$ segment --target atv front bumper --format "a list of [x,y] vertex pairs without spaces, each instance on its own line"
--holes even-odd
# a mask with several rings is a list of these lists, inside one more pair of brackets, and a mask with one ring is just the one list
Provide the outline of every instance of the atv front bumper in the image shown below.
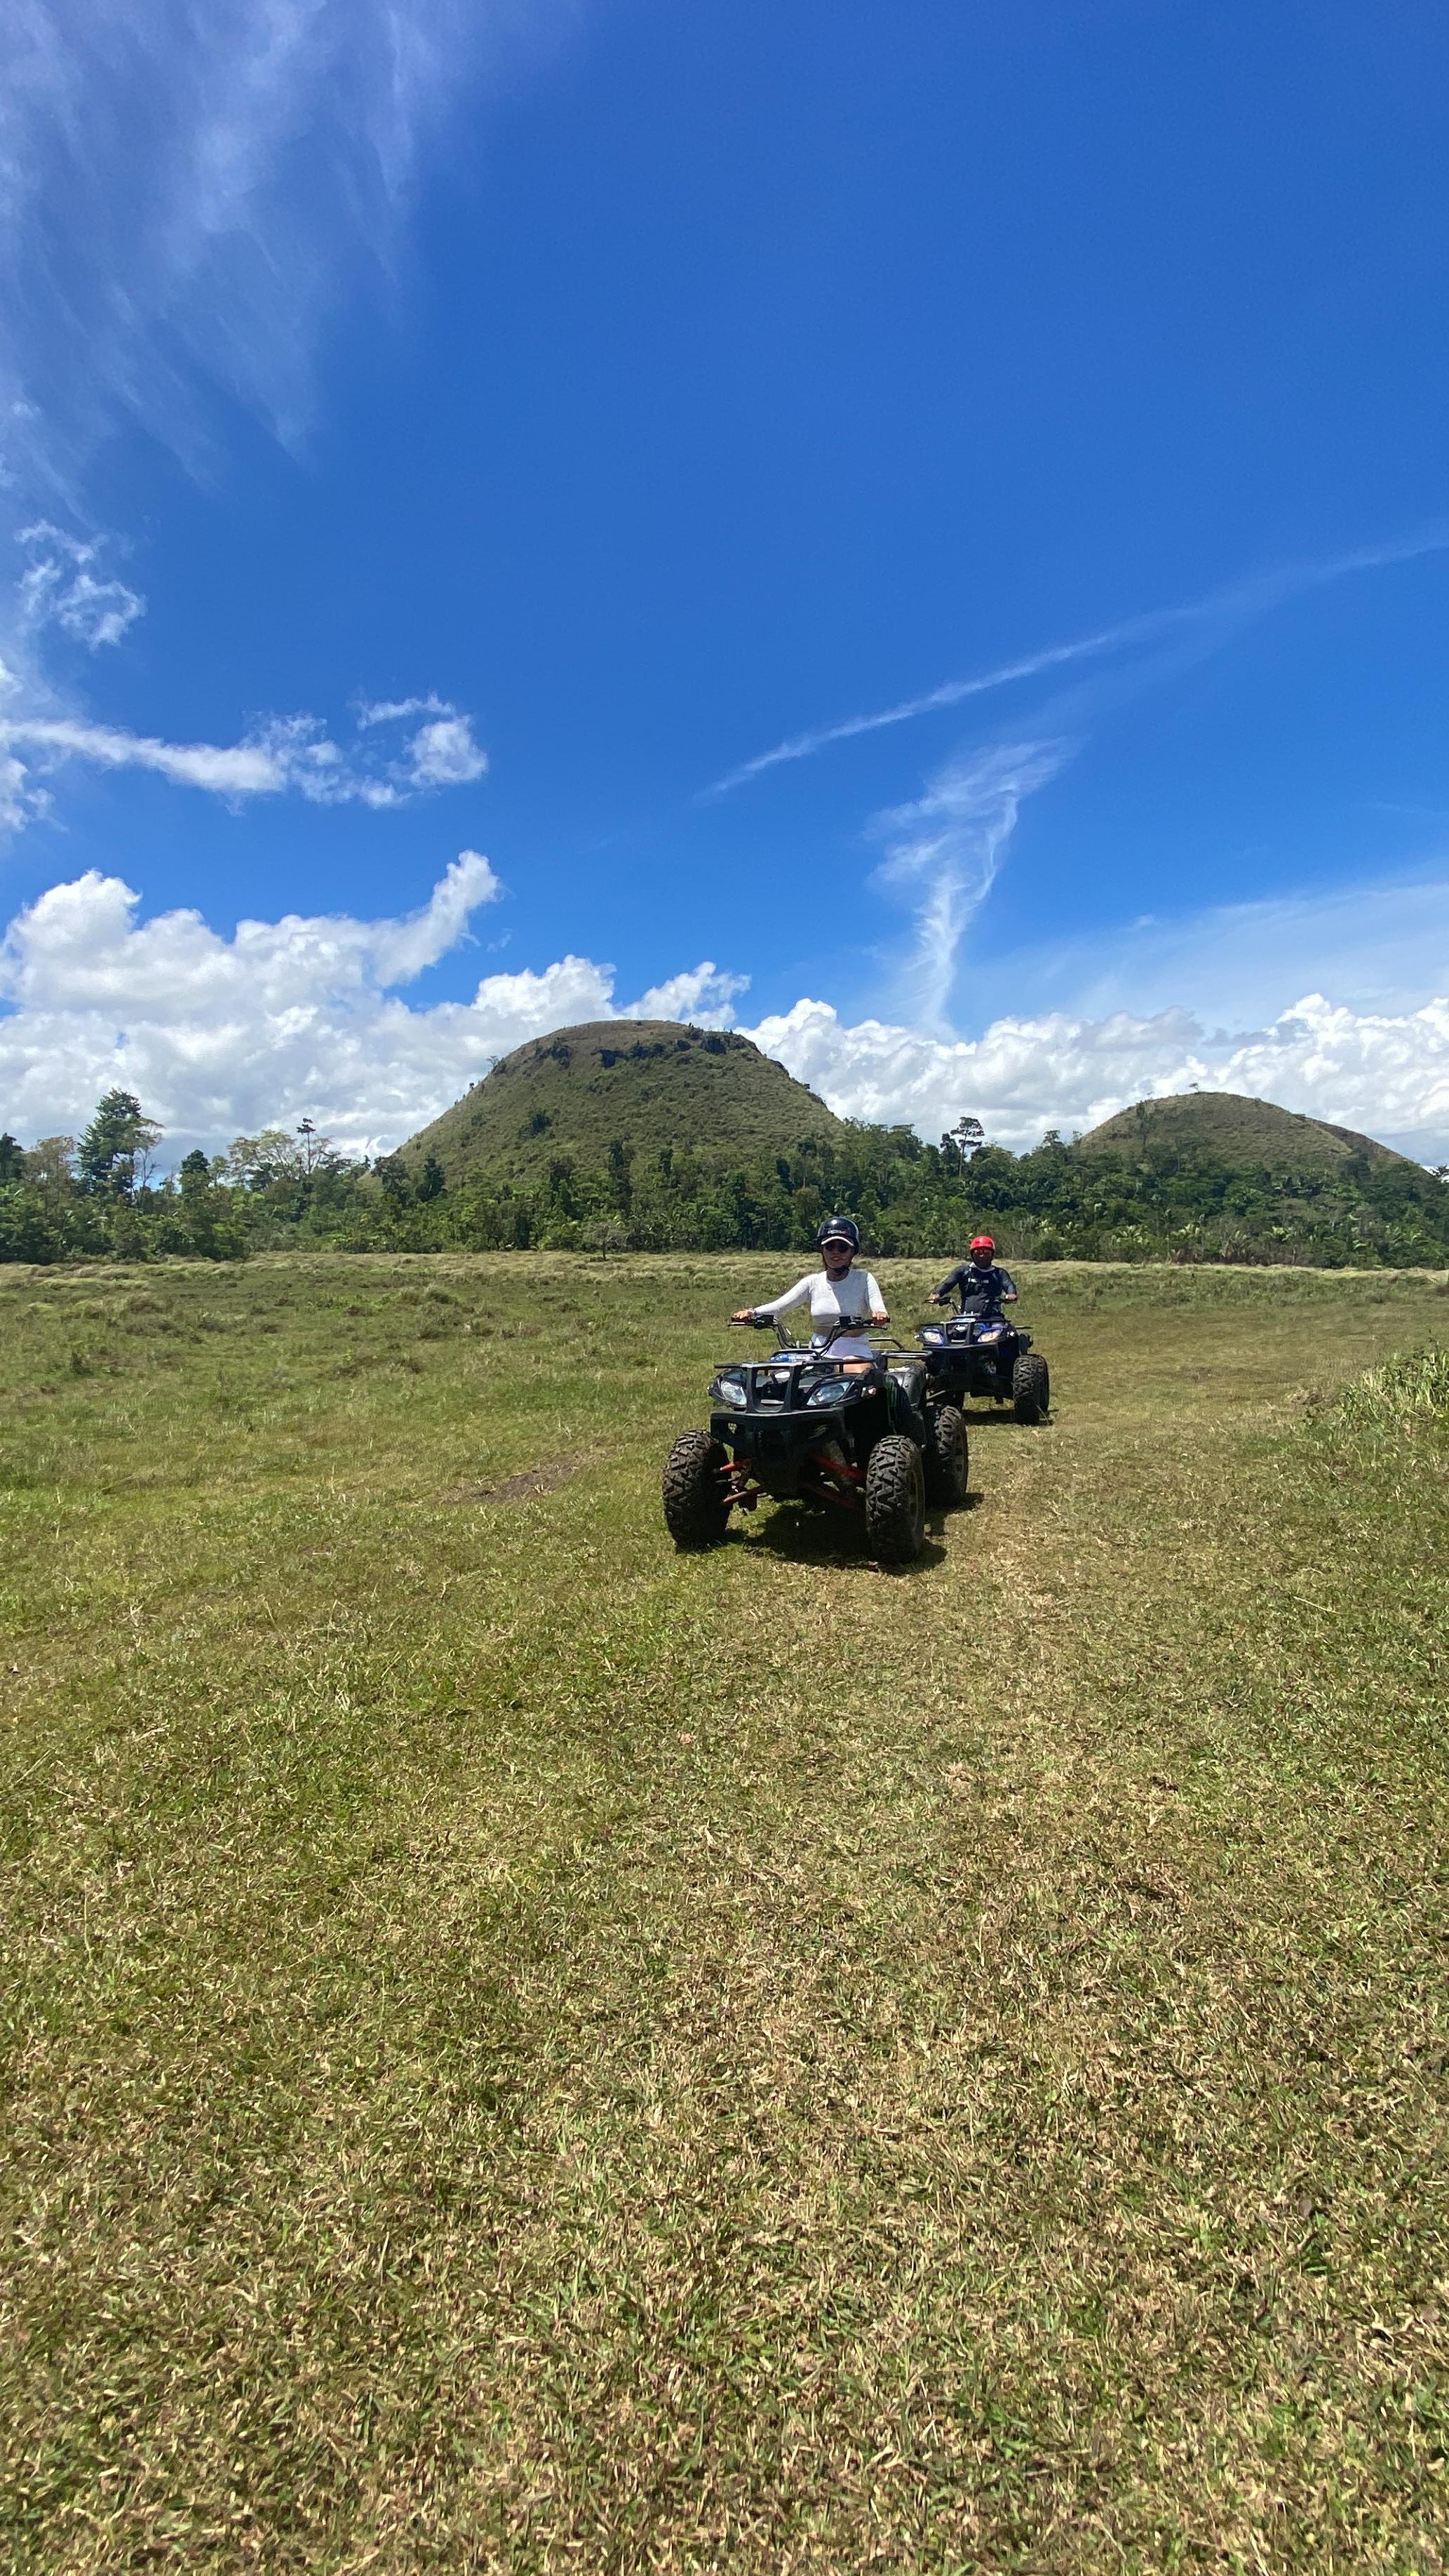
[[770,1494],[786,1495],[795,1493],[803,1463],[839,1435],[839,1421],[824,1414],[790,1413],[767,1415],[717,1410],[711,1414],[710,1437],[730,1452],[736,1461],[749,1468],[759,1484]]
[[997,1342],[972,1342],[941,1331],[939,1340],[926,1333],[921,1336],[927,1374],[934,1390],[955,1400],[970,1398],[1009,1400],[1012,1394],[1014,1364],[1020,1353],[1030,1347],[1030,1335],[1009,1329]]

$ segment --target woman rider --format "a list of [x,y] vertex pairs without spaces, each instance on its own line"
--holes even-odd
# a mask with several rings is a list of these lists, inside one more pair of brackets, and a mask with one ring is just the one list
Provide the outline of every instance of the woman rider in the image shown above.
[[809,1305],[816,1344],[822,1340],[825,1329],[843,1316],[859,1320],[861,1332],[840,1335],[830,1344],[831,1357],[869,1361],[873,1355],[864,1329],[868,1324],[881,1329],[890,1323],[875,1276],[854,1271],[851,1266],[860,1248],[860,1233],[854,1219],[831,1215],[821,1226],[816,1237],[822,1260],[822,1271],[806,1275],[777,1300],[737,1312],[733,1320],[740,1323],[777,1317],[805,1303]]

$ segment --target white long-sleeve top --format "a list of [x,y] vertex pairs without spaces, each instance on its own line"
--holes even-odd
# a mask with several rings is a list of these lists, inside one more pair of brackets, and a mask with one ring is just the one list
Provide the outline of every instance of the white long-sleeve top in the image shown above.
[[[842,1315],[866,1321],[873,1311],[886,1311],[879,1285],[872,1274],[851,1269],[839,1283],[832,1283],[822,1269],[805,1275],[779,1299],[756,1306],[754,1313],[775,1318],[808,1302],[816,1338]],[[862,1335],[842,1334],[830,1344],[831,1357],[868,1358],[872,1355],[870,1343]]]

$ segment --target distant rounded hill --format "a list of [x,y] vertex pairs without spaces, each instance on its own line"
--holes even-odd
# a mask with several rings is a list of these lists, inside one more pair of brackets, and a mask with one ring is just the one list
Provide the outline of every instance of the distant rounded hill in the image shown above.
[[479,1173],[522,1180],[543,1171],[555,1157],[569,1156],[585,1167],[602,1167],[615,1140],[639,1155],[691,1147],[746,1155],[793,1152],[805,1139],[840,1141],[848,1129],[813,1092],[741,1035],[667,1021],[611,1021],[573,1026],[529,1042],[505,1057],[458,1101],[400,1149],[410,1169],[432,1153],[451,1187]]
[[1366,1135],[1281,1108],[1262,1099],[1223,1092],[1200,1091],[1140,1101],[1084,1134],[1073,1149],[1080,1154],[1108,1153],[1126,1158],[1168,1152],[1222,1164],[1330,1175],[1356,1155],[1377,1166],[1404,1164],[1408,1159]]

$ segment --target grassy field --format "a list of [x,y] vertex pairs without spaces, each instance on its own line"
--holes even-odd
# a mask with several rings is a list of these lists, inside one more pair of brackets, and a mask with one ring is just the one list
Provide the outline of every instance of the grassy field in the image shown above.
[[[5,2137],[0,2335],[0,2562],[34,2569],[614,2571],[1441,2569],[1447,2528],[1446,1461],[1433,1403],[1332,1405],[1350,1376],[1444,1333],[1445,1283],[1419,1276],[1038,1270],[1024,1304],[1053,1368],[1056,1420],[1035,1433],[986,1417],[973,1434],[973,1500],[900,1575],[793,1511],[765,1512],[713,1557],[676,1559],[660,1528],[657,1467],[672,1432],[698,1418],[723,1311],[786,1275],[757,1261],[291,1258],[220,1269],[5,1274],[0,1290]],[[903,1320],[925,1273],[899,1264],[887,1283]]]

